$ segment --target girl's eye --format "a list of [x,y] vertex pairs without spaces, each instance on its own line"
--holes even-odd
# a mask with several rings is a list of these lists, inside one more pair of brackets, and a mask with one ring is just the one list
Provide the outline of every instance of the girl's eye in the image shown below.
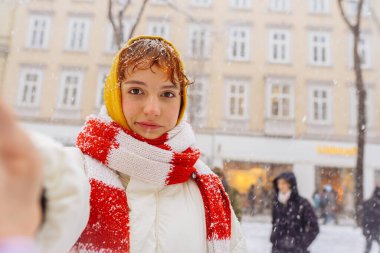
[[128,93],[135,95],[139,95],[143,93],[142,90],[135,88],[133,89],[131,89]]
[[175,94],[172,92],[165,92],[161,95],[164,97],[171,98],[175,97]]

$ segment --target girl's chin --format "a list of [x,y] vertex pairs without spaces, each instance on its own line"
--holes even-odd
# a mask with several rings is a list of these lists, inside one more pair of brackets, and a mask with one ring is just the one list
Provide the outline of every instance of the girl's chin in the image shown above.
[[145,134],[139,134],[146,139],[153,140],[158,138],[163,135],[159,135]]
[[146,139],[153,140],[158,138],[162,136],[164,133],[153,131],[135,131],[135,133],[136,133],[142,137]]
[[166,133],[163,129],[162,127],[153,129],[145,128],[138,125],[130,130],[136,133],[142,137],[146,139],[150,139],[151,140],[156,139],[160,137]]

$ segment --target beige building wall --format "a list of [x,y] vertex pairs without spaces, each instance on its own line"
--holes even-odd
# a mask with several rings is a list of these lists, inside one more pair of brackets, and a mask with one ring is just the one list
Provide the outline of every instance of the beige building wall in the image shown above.
[[[290,12],[275,12],[270,10],[268,1],[252,0],[251,9],[235,9],[230,7],[230,1],[213,1],[212,6],[205,8],[192,6],[191,0],[174,2],[176,8],[152,3],[148,5],[141,22],[137,28],[136,34],[146,34],[148,30],[148,23],[153,20],[163,20],[169,24],[169,38],[178,48],[185,60],[185,65],[191,76],[204,75],[209,79],[207,91],[207,116],[198,132],[216,131],[220,133],[292,137],[299,138],[345,140],[354,140],[354,127],[350,122],[350,99],[348,87],[353,85],[354,76],[349,64],[348,29],[341,19],[335,1],[330,1],[330,11],[326,14],[313,14],[308,11],[308,1],[291,1]],[[35,122],[47,122],[80,125],[86,116],[97,111],[96,96],[99,68],[110,66],[114,54],[106,51],[106,43],[108,38],[107,1],[74,0],[66,1],[52,1],[40,0],[21,5],[17,9],[4,84],[2,98],[15,107],[23,120]],[[370,141],[378,141],[380,136],[380,119],[378,98],[380,94],[379,84],[380,48],[376,46],[380,41],[380,32],[370,17],[365,17],[363,23],[363,31],[371,36],[371,68],[363,70],[365,80],[371,88],[372,98],[372,115],[375,120],[368,132]],[[291,79],[293,90],[294,116],[287,120],[267,118],[267,88],[266,79],[271,77]],[[75,68],[83,71],[83,83],[80,109],[72,112],[56,109],[62,70]],[[39,106],[33,109],[17,106],[17,100],[22,66],[39,66],[44,72]],[[332,124],[316,125],[311,123],[309,117],[309,85],[316,82],[332,88]],[[226,117],[226,82],[228,78],[242,78],[248,82],[248,117],[243,120],[232,120]],[[328,31],[331,35],[331,66],[311,66],[308,61],[308,31]],[[188,56],[189,40],[188,26],[194,22],[209,24],[211,28],[211,56],[207,59],[193,59]],[[270,63],[268,59],[268,29],[278,27],[290,30],[290,62],[285,64]],[[65,49],[69,18],[74,16],[90,18],[90,27],[88,49],[84,52],[72,52]],[[51,28],[47,49],[31,49],[26,46],[30,14],[41,13],[51,16]],[[250,27],[249,61],[229,61],[227,55],[229,36],[228,28],[235,24]],[[126,15],[126,19],[133,19],[140,2],[134,0]]]
[[11,40],[11,36],[12,26],[14,21],[14,17],[16,5],[10,1],[1,1],[0,4],[0,60],[0,95],[3,91],[3,83],[6,65],[7,55],[8,57],[9,48]]
[[[322,186],[324,177],[321,168],[337,172],[335,189],[340,191],[351,186],[348,196],[353,194],[352,186],[353,176],[349,173],[355,166],[355,139],[356,127],[353,122],[354,101],[354,76],[350,63],[350,51],[349,30],[342,20],[335,0],[323,0],[330,3],[328,12],[323,14],[310,13],[308,0],[282,0],[290,3],[289,11],[273,11],[270,7],[272,0],[245,0],[251,3],[249,8],[232,8],[231,3],[245,1],[225,0],[212,0],[209,7],[196,7],[192,2],[207,2],[207,0],[172,0],[173,5],[158,4],[164,0],[150,0],[134,35],[149,34],[152,22],[165,23],[168,29],[167,38],[176,45],[185,62],[185,68],[196,83],[189,89],[193,99],[197,93],[200,105],[193,103],[188,110],[188,116],[197,134],[197,143],[202,151],[202,158],[211,166],[223,166],[237,177],[243,176],[245,184],[257,182],[260,178],[256,176],[246,177],[244,164],[248,163],[251,171],[266,176],[269,183],[274,174],[290,168],[300,180],[299,191],[309,199],[313,192]],[[110,39],[106,0],[33,0],[16,8],[3,85],[0,88],[0,98],[13,106],[26,127],[49,134],[67,145],[74,145],[76,136],[88,114],[99,112],[98,98],[101,90],[99,73],[110,67],[114,53],[106,49]],[[369,96],[371,121],[368,126],[364,177],[365,197],[370,195],[377,180],[380,176],[380,106],[379,102],[380,94],[380,47],[380,26],[373,21],[373,15],[365,15],[362,24],[362,32],[370,37],[369,52],[371,63],[363,72]],[[277,118],[270,115],[267,107],[271,102],[268,85],[269,81],[290,83],[292,107],[291,117]],[[71,70],[82,71],[83,79],[79,84],[80,102],[77,109],[61,109],[57,103],[62,94],[62,72]],[[331,63],[327,66],[317,66],[310,64],[309,32],[327,32],[330,36]],[[313,123],[310,112],[313,105],[310,95],[312,87],[323,87],[330,90],[331,122],[326,124]],[[276,28],[287,30],[290,37],[288,62],[280,64],[271,62],[269,58],[269,31]],[[66,48],[70,21],[72,17],[89,19],[88,45],[85,51],[73,51]],[[40,89],[40,100],[35,94],[33,107],[20,105],[23,92],[22,88],[23,69],[33,66],[43,74]],[[244,99],[247,116],[240,119],[228,118],[229,92],[228,84],[231,80],[233,84],[240,81],[246,83]],[[193,24],[210,28],[209,56],[200,58],[190,57],[191,45],[189,28]],[[249,52],[247,59],[242,61],[231,60],[228,54],[231,36],[230,27],[245,26],[249,32],[249,39],[245,47]],[[33,15],[42,15],[50,20],[50,30],[46,46],[38,49],[29,47],[31,19]],[[125,16],[127,21],[134,20],[141,1],[133,0]],[[372,5],[380,15],[380,0],[372,0]],[[6,12],[6,20],[11,20],[10,12]],[[209,81],[203,84],[203,76]]]
[[[46,121],[54,118],[54,114],[56,109],[56,103],[59,91],[60,73],[64,68],[77,68],[84,71],[83,96],[79,117],[68,118],[63,121],[73,121],[77,122],[94,110],[94,102],[98,65],[103,62],[109,62],[113,59],[111,55],[106,55],[102,47],[104,44],[103,40],[105,26],[99,24],[98,20],[106,16],[104,6],[98,6],[104,1],[70,1],[70,4],[65,4],[64,1],[35,1],[28,5],[20,5],[16,12],[17,19],[15,23],[14,37],[10,52],[8,63],[8,68],[6,78],[6,88],[9,92],[5,99],[17,108],[20,114],[25,116],[32,115],[29,119]],[[42,68],[44,73],[40,104],[34,113],[30,113],[28,108],[18,108],[16,103],[19,84],[20,71],[22,66],[37,66]],[[87,52],[71,52],[65,50],[65,45],[68,26],[68,16],[73,16],[88,17],[91,21],[88,48]],[[26,43],[28,34],[29,16],[35,13],[42,13],[52,17],[51,28],[48,45],[46,49],[30,49],[26,47]],[[104,15],[95,15],[94,9],[104,10]],[[105,23],[105,19],[100,23]]]

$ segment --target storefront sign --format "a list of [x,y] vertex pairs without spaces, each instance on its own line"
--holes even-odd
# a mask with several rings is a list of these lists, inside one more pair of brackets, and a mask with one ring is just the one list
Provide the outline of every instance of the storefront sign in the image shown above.
[[347,148],[332,146],[318,146],[317,149],[317,153],[321,154],[332,155],[352,156],[356,156],[357,154],[357,147]]

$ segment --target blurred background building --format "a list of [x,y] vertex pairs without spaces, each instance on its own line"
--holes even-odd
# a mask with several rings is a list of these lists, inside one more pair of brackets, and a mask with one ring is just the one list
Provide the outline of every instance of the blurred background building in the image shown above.
[[[252,184],[256,186],[258,199],[264,212],[272,189],[271,180],[282,171],[293,171],[298,178],[301,195],[310,199],[313,193],[330,184],[337,193],[339,207],[342,212],[350,213],[353,209],[353,171],[356,155],[356,98],[352,54],[353,39],[340,14],[336,0],[150,0],[134,35],[160,35],[173,42],[181,53],[188,73],[196,83],[189,89],[191,102],[186,115],[197,133],[198,143],[203,152],[203,157],[210,166],[223,168],[229,184],[245,195]],[[48,134],[66,145],[74,145],[76,136],[87,115],[98,112],[103,102],[102,94],[104,81],[116,50],[112,28],[108,18],[108,0],[36,0],[32,1],[0,1],[0,98],[14,107],[25,127]],[[380,3],[374,0],[364,6],[360,50],[365,83],[368,93],[367,105],[368,117],[364,181],[365,198],[370,195],[375,184],[380,184],[380,49],[380,27],[374,18],[373,11],[380,13]],[[131,29],[142,1],[133,0],[125,15],[125,35]],[[354,5],[348,3],[344,7],[354,16]],[[114,0],[116,5],[124,4],[126,0]]]

